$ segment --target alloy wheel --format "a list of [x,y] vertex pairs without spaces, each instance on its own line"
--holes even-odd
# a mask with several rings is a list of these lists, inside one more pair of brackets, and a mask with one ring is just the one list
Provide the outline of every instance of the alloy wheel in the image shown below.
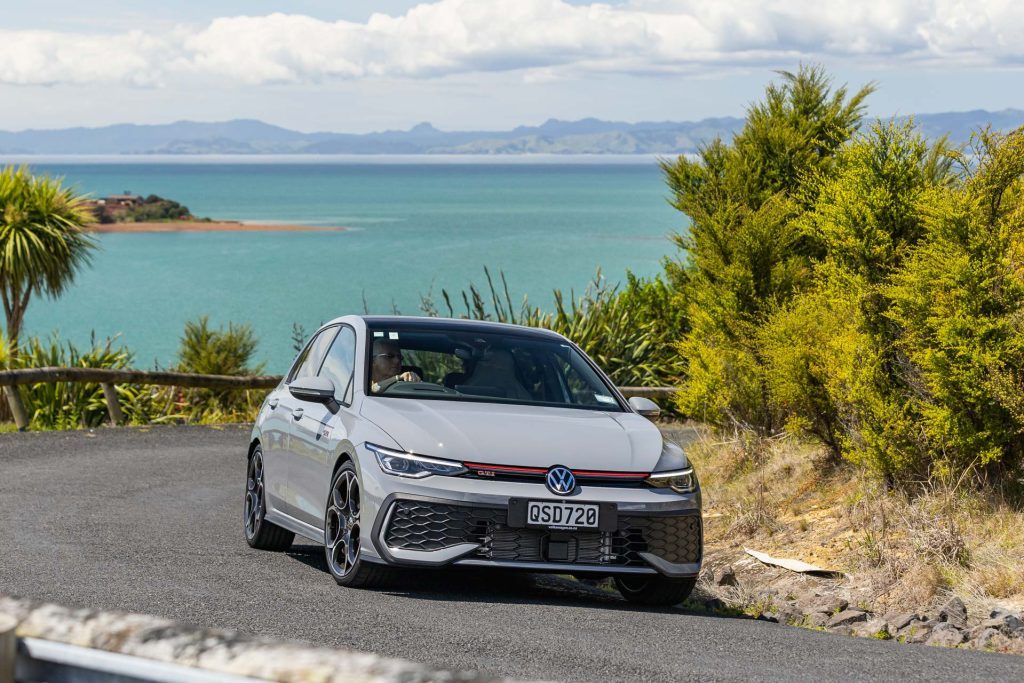
[[326,557],[332,573],[337,577],[344,577],[352,571],[359,557],[360,517],[360,495],[359,484],[355,472],[344,469],[334,481],[326,518],[325,533]]
[[248,467],[244,513],[245,517],[245,530],[248,540],[256,537],[263,519],[265,498],[264,493],[264,474],[262,454],[258,449],[250,460]]

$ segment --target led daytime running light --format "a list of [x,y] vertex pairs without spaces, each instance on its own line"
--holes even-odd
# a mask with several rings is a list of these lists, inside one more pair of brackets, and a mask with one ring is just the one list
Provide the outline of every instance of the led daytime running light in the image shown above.
[[452,476],[464,473],[468,471],[460,462],[432,458],[394,450],[366,443],[366,448],[375,455],[377,461],[382,471],[391,475],[418,479],[433,475]]
[[678,493],[689,493],[696,490],[696,479],[694,475],[694,469],[691,467],[681,470],[656,473],[652,474],[645,480],[649,485],[659,488],[669,488]]

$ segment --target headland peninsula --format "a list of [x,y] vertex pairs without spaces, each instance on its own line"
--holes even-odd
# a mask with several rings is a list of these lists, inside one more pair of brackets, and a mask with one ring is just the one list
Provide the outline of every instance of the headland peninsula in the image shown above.
[[151,194],[146,197],[126,192],[122,194],[87,200],[86,208],[96,219],[86,227],[93,233],[156,233],[179,232],[256,232],[343,231],[347,229],[340,226],[332,227],[269,223],[248,223],[232,220],[220,220],[194,216],[188,208],[178,202]]
[[159,233],[182,232],[334,232],[348,230],[344,227],[319,226],[267,223],[247,223],[236,221],[192,221],[182,220],[180,221],[147,221],[127,223],[93,223],[88,226],[89,231],[97,233]]

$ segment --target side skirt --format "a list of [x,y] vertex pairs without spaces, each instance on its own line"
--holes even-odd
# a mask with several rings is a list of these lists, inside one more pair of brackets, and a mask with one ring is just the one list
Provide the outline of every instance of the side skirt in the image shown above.
[[324,531],[290,516],[277,510],[272,509],[266,511],[265,519],[270,522],[306,538],[319,543],[324,543]]

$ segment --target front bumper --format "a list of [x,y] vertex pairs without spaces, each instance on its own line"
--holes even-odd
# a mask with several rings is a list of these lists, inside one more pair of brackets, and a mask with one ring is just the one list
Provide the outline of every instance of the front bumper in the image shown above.
[[[702,528],[699,493],[668,498],[651,492],[600,487],[588,492],[615,511],[615,525],[607,530],[556,531],[510,525],[508,511],[510,497],[491,495],[472,496],[453,491],[451,496],[435,495],[442,491],[399,491],[382,498],[370,535],[374,551],[387,564],[411,566],[485,566],[568,573],[627,574],[660,574],[671,577],[689,577],[698,575],[702,559]],[[529,489],[515,493],[529,499],[552,499],[543,487],[528,485]],[[609,501],[610,496],[625,498],[619,502]],[[589,500],[584,491],[580,502]]]

